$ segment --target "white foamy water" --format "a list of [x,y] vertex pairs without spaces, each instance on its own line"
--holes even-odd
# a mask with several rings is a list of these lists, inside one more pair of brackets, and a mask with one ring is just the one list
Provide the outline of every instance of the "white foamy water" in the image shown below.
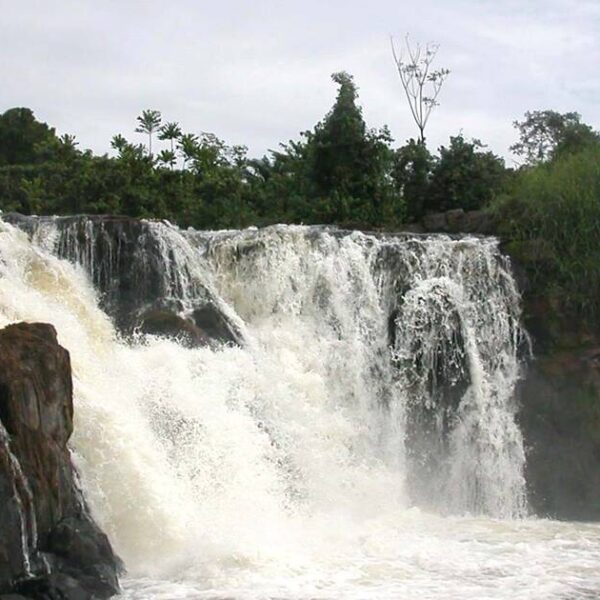
[[71,443],[87,497],[97,519],[126,563],[125,599],[222,598],[250,599],[369,598],[479,599],[492,598],[594,598],[600,588],[600,526],[593,524],[557,523],[526,515],[523,442],[514,418],[513,389],[520,374],[519,347],[526,341],[519,325],[519,300],[512,277],[493,240],[379,238],[356,233],[349,235],[298,227],[212,234],[184,233],[161,223],[151,227],[168,254],[164,277],[178,282],[164,288],[180,296],[184,313],[193,307],[195,285],[200,283],[244,333],[244,346],[188,349],[172,341],[149,336],[127,342],[119,338],[90,281],[90,248],[79,248],[86,269],[54,257],[62,232],[48,223],[32,245],[25,234],[0,223],[0,326],[19,320],[52,322],[57,329],[60,343],[71,352],[75,387],[75,431]]

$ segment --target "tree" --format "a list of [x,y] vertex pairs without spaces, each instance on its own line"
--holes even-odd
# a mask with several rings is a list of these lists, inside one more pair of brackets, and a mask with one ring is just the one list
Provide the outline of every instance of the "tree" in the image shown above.
[[28,108],[12,108],[0,115],[0,165],[32,164],[39,161],[38,149],[41,144],[57,141],[54,128],[50,128],[46,123],[37,121],[32,110]]
[[184,169],[189,161],[193,160],[197,156],[198,148],[198,138],[195,134],[187,134],[183,134],[179,139],[178,146],[183,158]]
[[570,153],[582,149],[588,145],[600,142],[600,135],[588,125],[581,122],[579,114],[575,112],[559,113],[552,110],[544,110],[542,111],[529,111],[525,113],[525,120],[512,123],[519,130],[519,141],[510,147],[511,151],[518,156],[524,158],[526,164],[533,165],[553,159],[560,153]]
[[172,170],[176,162],[176,155],[174,151],[168,150],[162,150],[158,155],[158,161],[165,166],[168,167]]
[[424,48],[418,43],[412,48],[407,34],[405,40],[405,47],[397,51],[393,38],[391,40],[392,53],[409,106],[412,116],[419,130],[419,138],[422,144],[425,140],[425,129],[433,109],[439,105],[437,99],[443,85],[450,71],[444,68],[432,71],[432,66],[439,48],[438,44],[428,43]]
[[411,139],[402,147],[395,151],[393,171],[392,176],[398,191],[404,201],[408,218],[412,221],[416,221],[424,217],[429,190],[431,172],[434,162],[433,158],[425,145],[419,141]]
[[128,145],[129,145],[127,140],[122,134],[116,134],[111,140],[111,147],[119,152],[120,156]]
[[474,139],[469,142],[461,135],[450,137],[450,143],[448,147],[441,147],[439,151],[440,155],[433,169],[428,197],[428,208],[432,210],[445,210],[457,208],[468,210],[478,209],[488,204],[501,190],[505,180],[506,171],[503,159],[484,149],[486,147],[478,140]]
[[385,128],[380,131],[368,130],[357,102],[357,89],[352,77],[344,71],[332,74],[333,81],[339,85],[337,97],[331,110],[312,132],[305,133],[306,143],[305,153],[309,164],[309,175],[315,187],[316,194],[324,203],[315,216],[320,220],[331,219],[335,222],[349,222],[369,224],[382,220],[383,206],[389,199],[386,195],[393,190],[385,173],[391,165],[390,134]]
[[149,143],[149,156],[152,156],[152,134],[159,129],[161,122],[161,113],[157,110],[144,110],[141,115],[137,117],[138,127],[134,130],[138,133],[148,134]]
[[168,122],[160,128],[159,134],[158,136],[160,140],[170,140],[170,148],[171,152],[174,152],[174,141],[179,139],[181,137],[182,133],[180,126],[175,122]]

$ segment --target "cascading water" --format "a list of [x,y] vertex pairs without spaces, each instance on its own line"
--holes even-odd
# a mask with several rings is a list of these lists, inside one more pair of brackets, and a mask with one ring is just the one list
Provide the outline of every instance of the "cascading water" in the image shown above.
[[[546,598],[583,597],[600,584],[595,567],[600,556],[599,527],[563,525],[526,517],[523,441],[515,421],[514,388],[520,374],[519,353],[528,347],[519,323],[519,297],[507,263],[493,239],[372,235],[293,226],[217,233],[181,231],[165,223],[143,223],[142,252],[127,247],[127,233],[110,234],[102,221],[75,219],[34,219],[19,224],[26,232],[0,222],[0,326],[19,320],[52,322],[62,343],[71,352],[75,389],[75,428],[72,445],[86,497],[129,569],[124,592],[128,598],[402,598]],[[142,314],[157,303],[189,319],[210,304],[232,333],[229,342],[190,348],[169,339],[138,333],[125,317]]]

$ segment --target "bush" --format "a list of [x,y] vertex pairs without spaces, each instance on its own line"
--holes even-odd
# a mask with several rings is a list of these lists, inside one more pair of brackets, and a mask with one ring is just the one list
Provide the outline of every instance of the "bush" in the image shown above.
[[513,248],[520,248],[521,257],[536,290],[550,295],[567,314],[591,319],[590,325],[597,327],[600,323],[600,143],[573,154],[561,156],[554,161],[521,171],[516,177],[511,192],[497,202],[493,208],[497,215],[501,236],[513,240]]

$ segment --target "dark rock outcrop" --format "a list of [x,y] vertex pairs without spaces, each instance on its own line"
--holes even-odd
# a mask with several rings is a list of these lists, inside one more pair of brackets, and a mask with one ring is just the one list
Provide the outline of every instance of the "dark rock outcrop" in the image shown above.
[[521,402],[520,424],[527,444],[527,478],[531,504],[537,514],[573,520],[600,520],[600,348],[594,348],[589,351],[578,350],[540,356],[530,367],[526,377],[520,385],[519,394]]
[[57,343],[55,330],[51,325],[18,323],[0,331],[0,532],[0,594],[16,593],[34,599],[86,600],[96,598],[108,598],[119,591],[117,578],[120,562],[113,552],[108,540],[91,518],[78,487],[67,444],[73,428],[72,380],[69,353]]

